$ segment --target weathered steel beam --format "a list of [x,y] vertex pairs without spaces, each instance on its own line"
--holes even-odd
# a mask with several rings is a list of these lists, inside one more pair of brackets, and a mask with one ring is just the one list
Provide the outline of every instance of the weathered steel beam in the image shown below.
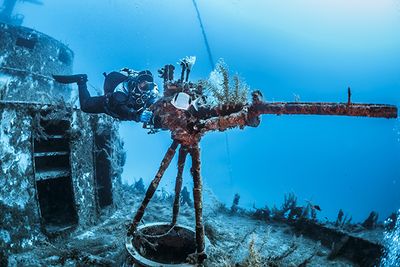
[[302,219],[291,224],[297,233],[298,234],[304,235],[316,241],[320,241],[322,245],[333,249],[327,259],[333,260],[337,257],[344,257],[361,266],[378,266],[380,257],[382,256],[383,248],[382,244],[375,243],[359,237],[354,236],[334,228],[326,226],[320,223],[309,220]]
[[180,195],[182,187],[182,183],[183,179],[182,177],[186,158],[188,153],[187,148],[186,146],[180,146],[178,158],[178,171],[176,179],[175,190],[175,195],[173,208],[173,212],[172,225],[175,225],[177,221],[177,217],[179,213],[180,201]]
[[179,143],[178,142],[174,140],[164,157],[161,163],[158,171],[146,192],[145,198],[143,200],[141,205],[137,211],[133,221],[128,230],[128,235],[133,235],[144,214],[144,212],[147,206],[154,194],[166,169],[167,169],[171,161],[175,154],[176,150],[177,147]]
[[193,189],[194,203],[195,210],[196,230],[197,259],[197,263],[202,263],[205,259],[207,257],[205,253],[205,246],[204,227],[202,217],[202,210],[203,206],[202,195],[202,182],[200,170],[200,164],[201,166],[200,157],[200,149],[198,143],[189,148],[189,152],[191,156],[192,160],[191,175],[192,173],[194,185]]

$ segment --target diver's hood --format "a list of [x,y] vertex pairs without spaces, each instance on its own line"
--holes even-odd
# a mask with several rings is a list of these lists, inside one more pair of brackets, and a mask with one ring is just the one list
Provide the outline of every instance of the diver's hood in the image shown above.
[[193,106],[197,111],[198,109],[198,108],[197,104],[199,100],[199,99],[192,100],[191,96],[185,93],[181,92],[175,95],[171,101],[171,104],[178,109],[187,110],[188,110],[190,106]]

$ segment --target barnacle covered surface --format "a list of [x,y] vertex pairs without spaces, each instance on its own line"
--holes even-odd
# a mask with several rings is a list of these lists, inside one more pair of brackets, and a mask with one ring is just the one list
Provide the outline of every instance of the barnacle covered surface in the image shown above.
[[31,139],[31,127],[32,119],[28,114],[20,112],[12,108],[0,108],[0,115],[1,119],[0,130],[0,161],[1,165],[0,172],[0,216],[1,220],[0,239],[0,247],[5,248],[11,251],[16,251],[21,248],[26,248],[31,246],[41,235],[37,226],[39,222],[38,207],[35,199],[36,197],[35,184],[33,173],[31,148],[32,144]]
[[76,208],[79,228],[85,228],[94,224],[98,219],[98,209],[94,167],[94,140],[95,132],[93,126],[100,128],[107,128],[113,135],[115,144],[110,144],[110,160],[114,162],[112,171],[113,197],[118,202],[121,183],[120,177],[124,154],[114,121],[109,119],[103,119],[85,114],[67,104],[42,105],[7,101],[9,102],[0,102],[0,138],[1,142],[0,153],[1,166],[0,171],[0,215],[1,219],[0,239],[1,247],[7,254],[29,250],[34,246],[46,239],[42,231],[40,210],[38,201],[34,162],[34,143],[49,138],[43,123],[46,122],[50,123],[62,120],[69,121],[71,126],[65,137],[69,140],[71,174],[74,197],[73,201]]
[[51,76],[52,73],[71,74],[74,53],[65,45],[50,37],[40,32],[24,27],[18,27],[3,23],[0,23],[0,46],[1,50],[0,59],[0,100],[10,100],[38,102],[47,103],[47,99],[42,93],[47,93],[60,98],[69,99],[71,94],[65,85],[55,84]]

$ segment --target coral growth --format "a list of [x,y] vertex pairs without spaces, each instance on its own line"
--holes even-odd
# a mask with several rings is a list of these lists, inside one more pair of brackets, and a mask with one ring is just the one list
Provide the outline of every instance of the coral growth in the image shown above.
[[271,212],[272,214],[272,218],[277,221],[281,221],[287,219],[285,218],[289,218],[292,220],[302,214],[301,207],[297,207],[297,198],[294,193],[288,193],[290,194],[285,194],[284,201],[284,202],[279,210],[276,206],[273,207]]
[[221,59],[217,63],[214,71],[210,74],[210,78],[206,81],[202,81],[204,89],[210,92],[213,99],[214,104],[219,105],[243,105],[247,103],[247,98],[249,87],[245,82],[241,80],[238,74],[236,74],[230,79],[229,69],[226,63]]
[[307,201],[307,204],[304,206],[299,206],[297,202],[297,198],[294,193],[290,193],[285,195],[283,204],[280,209],[275,206],[270,210],[268,206],[266,206],[263,208],[257,208],[253,205],[254,212],[250,212],[250,216],[255,219],[267,221],[271,220],[281,222],[287,222],[291,223],[303,219],[307,219],[313,221],[317,221],[317,211],[321,210],[318,205],[314,205],[311,201]]
[[263,262],[259,252],[255,249],[255,240],[253,239],[251,239],[248,250],[249,250],[247,258],[244,261],[241,265],[244,266],[248,266],[261,267]]
[[251,215],[251,217],[257,220],[268,221],[271,219],[271,211],[267,205],[263,208],[256,208],[254,204],[253,207],[255,210]]
[[342,209],[340,209],[337,216],[336,223],[335,221],[335,226],[339,228],[343,228],[351,224],[352,218],[351,216],[345,215]]

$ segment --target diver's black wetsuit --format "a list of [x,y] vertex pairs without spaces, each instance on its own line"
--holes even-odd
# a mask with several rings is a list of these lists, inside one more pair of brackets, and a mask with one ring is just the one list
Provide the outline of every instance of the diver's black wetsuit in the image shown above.
[[[145,109],[155,102],[157,98],[157,94],[151,90],[145,91],[141,91],[137,88],[140,81],[135,77],[127,76],[119,72],[110,72],[106,77],[104,83],[104,95],[100,96],[91,96],[87,88],[87,76],[83,74],[79,75],[63,76],[54,75],[55,80],[62,83],[71,83],[76,82],[78,86],[81,110],[87,113],[104,113],[121,120],[127,120],[140,121],[140,116]],[[115,88],[123,82],[125,91],[115,91]]]
[[[106,93],[107,91],[105,87],[105,95],[101,96],[90,96],[87,86],[86,80],[81,80],[77,82],[78,86],[81,110],[88,113],[105,113],[116,118],[123,120],[131,120],[138,121],[140,114],[135,110],[131,106],[129,102],[129,96],[122,92],[112,92]],[[107,83],[105,80],[105,84]],[[127,79],[127,77],[124,78]]]

